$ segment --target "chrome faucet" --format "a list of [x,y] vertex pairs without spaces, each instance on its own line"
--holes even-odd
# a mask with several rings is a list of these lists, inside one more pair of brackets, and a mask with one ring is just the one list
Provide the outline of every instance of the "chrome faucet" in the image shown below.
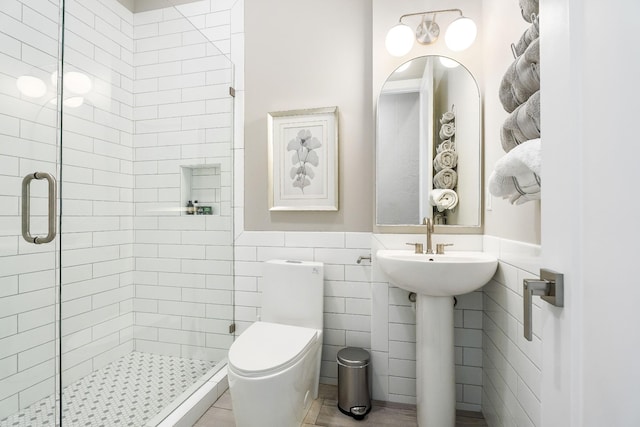
[[423,225],[426,225],[426,247],[425,254],[432,254],[434,253],[432,243],[432,235],[434,232],[434,225],[431,219],[424,216],[423,221]]

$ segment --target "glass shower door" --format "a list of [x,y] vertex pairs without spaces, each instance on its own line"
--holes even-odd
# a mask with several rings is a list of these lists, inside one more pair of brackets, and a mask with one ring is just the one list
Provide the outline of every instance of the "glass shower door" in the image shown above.
[[[208,378],[224,357],[232,340],[233,306],[231,184],[231,114],[233,103],[229,94],[231,63],[193,23],[218,25],[225,12],[214,10],[215,1],[201,1],[175,7],[168,1],[143,2],[151,9],[134,12],[117,0],[65,0],[64,23],[62,117],[62,147],[60,257],[62,425],[115,425],[154,426]],[[198,200],[200,209],[187,216],[187,200]]]
[[[232,109],[231,84],[232,66],[227,56],[228,38],[215,44],[203,34],[222,38],[229,13],[210,0],[177,7],[159,0],[153,9],[135,14],[116,0],[0,0],[0,426],[155,425],[222,366],[233,337]],[[188,200],[199,200],[200,209],[189,215],[185,208]]]
[[45,0],[2,0],[0,4],[0,426],[52,426],[56,424],[57,358],[57,314],[58,240],[55,236],[57,199],[55,179],[59,174],[57,87],[57,75],[59,44],[59,8],[56,2]]

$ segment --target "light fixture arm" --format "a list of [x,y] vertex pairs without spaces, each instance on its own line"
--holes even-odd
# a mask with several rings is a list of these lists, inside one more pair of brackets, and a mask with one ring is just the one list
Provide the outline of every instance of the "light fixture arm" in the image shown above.
[[[402,23],[402,20],[407,17],[423,15],[440,13],[453,12],[457,12],[462,16],[464,15],[460,9],[443,9],[441,10],[437,10],[421,12],[405,14],[400,17],[399,19],[399,23]],[[435,15],[434,18],[435,20]]]
[[[398,24],[391,28],[385,38],[385,45],[389,53],[394,56],[401,57],[408,53],[412,48],[414,42],[416,41],[423,45],[429,45],[437,41],[440,33],[439,25],[435,22],[437,14],[453,12],[460,14],[448,26],[445,36],[445,42],[451,51],[460,51],[469,47],[476,38],[477,30],[475,23],[471,19],[464,16],[462,10],[456,8],[452,9],[444,9],[404,14],[400,16]],[[402,21],[407,17],[422,16],[421,22],[414,30]],[[426,15],[432,15],[429,20]]]

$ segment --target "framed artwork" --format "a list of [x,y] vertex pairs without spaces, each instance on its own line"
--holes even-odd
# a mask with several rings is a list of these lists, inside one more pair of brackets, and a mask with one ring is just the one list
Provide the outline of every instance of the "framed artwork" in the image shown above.
[[268,113],[269,177],[269,203],[270,211],[338,211],[338,111],[337,107],[322,108],[276,112]]

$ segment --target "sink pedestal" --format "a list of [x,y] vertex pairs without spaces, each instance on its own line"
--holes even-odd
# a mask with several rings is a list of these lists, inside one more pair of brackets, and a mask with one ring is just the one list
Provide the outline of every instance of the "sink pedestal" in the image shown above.
[[417,417],[419,427],[455,427],[455,402],[454,331],[453,297],[440,297],[417,294],[416,309],[416,350],[417,370],[416,374],[417,392]]

